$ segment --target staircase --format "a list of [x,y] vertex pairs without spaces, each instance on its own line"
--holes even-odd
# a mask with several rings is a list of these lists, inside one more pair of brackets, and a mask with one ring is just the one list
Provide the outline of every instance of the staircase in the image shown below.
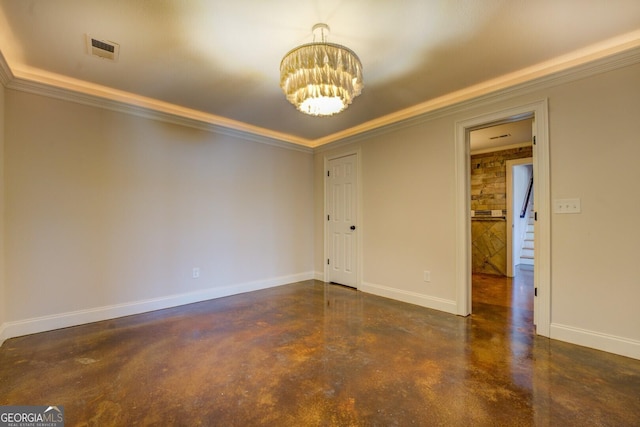
[[521,251],[520,260],[520,264],[530,265],[534,265],[534,214],[533,203],[531,203],[528,214],[527,223],[524,235]]

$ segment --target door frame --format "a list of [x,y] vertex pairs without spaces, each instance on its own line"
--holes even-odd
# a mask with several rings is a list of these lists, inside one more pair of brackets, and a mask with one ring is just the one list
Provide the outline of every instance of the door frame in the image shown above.
[[551,293],[550,218],[550,186],[548,114],[548,100],[544,99],[532,103],[520,105],[471,117],[455,122],[455,138],[456,216],[455,220],[456,238],[456,292],[457,314],[463,316],[470,315],[472,310],[471,287],[470,175],[470,160],[469,133],[473,128],[507,119],[514,119],[533,114],[535,120],[533,154],[533,172],[536,179],[536,190],[534,194],[534,203],[537,220],[535,224],[534,245],[534,284],[537,294],[534,305],[534,316],[537,320],[536,334],[549,337],[551,318]]
[[358,148],[337,152],[330,154],[325,154],[323,161],[323,231],[324,241],[323,274],[324,282],[330,282],[330,269],[325,260],[329,258],[330,250],[330,240],[328,223],[327,219],[328,211],[327,207],[328,205],[328,182],[326,174],[328,170],[329,161],[352,155],[356,155],[356,177],[357,181],[356,190],[356,200],[357,206],[356,219],[357,233],[355,233],[356,243],[356,255],[355,260],[356,264],[355,273],[356,276],[355,285],[356,290],[361,287],[362,273],[362,238],[364,229],[362,218],[362,176],[361,151],[359,147]]

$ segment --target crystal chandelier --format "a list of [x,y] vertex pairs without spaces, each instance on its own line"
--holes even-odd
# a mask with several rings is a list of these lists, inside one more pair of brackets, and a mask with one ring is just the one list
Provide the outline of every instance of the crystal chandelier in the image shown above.
[[[287,53],[282,60],[280,66],[280,85],[288,100],[301,112],[315,116],[330,116],[346,109],[353,99],[360,94],[363,87],[362,65],[356,54],[351,50],[341,45],[326,42],[326,35],[329,30],[328,25],[320,23],[313,26],[314,41],[297,47]],[[316,41],[318,36],[320,41]]]

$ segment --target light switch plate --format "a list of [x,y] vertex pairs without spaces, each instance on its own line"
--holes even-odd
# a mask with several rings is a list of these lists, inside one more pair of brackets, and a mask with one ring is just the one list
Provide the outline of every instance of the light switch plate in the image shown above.
[[554,199],[553,204],[553,209],[554,213],[561,214],[575,214],[581,212],[581,200],[578,198],[574,198],[570,199]]

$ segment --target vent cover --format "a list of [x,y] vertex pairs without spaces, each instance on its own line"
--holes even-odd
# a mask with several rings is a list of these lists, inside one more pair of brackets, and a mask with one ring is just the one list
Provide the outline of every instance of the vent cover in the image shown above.
[[103,39],[99,39],[86,34],[87,51],[91,56],[95,56],[104,59],[115,61],[118,59],[119,53],[119,44]]

